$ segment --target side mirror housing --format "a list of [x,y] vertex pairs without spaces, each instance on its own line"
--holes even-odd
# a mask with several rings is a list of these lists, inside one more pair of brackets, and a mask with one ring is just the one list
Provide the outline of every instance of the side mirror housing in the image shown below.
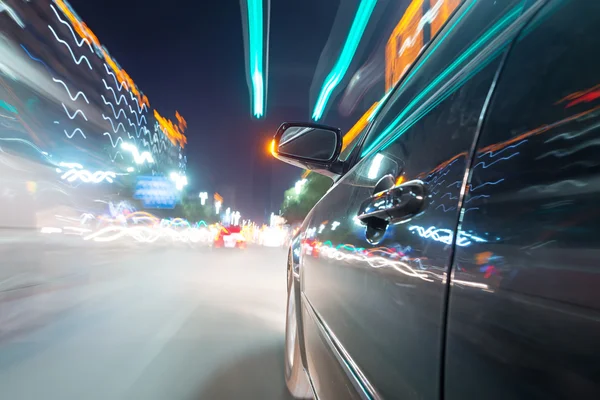
[[322,125],[309,123],[284,123],[279,128],[274,138],[273,155],[280,160],[292,165],[319,173],[327,176],[334,177],[341,174],[341,164],[338,160],[342,146],[342,135],[340,129]]

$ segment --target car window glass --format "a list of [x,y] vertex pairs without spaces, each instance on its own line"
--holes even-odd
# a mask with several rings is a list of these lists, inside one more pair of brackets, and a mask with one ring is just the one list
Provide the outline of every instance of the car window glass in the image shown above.
[[391,136],[402,134],[401,128],[403,123],[429,98],[434,95],[445,82],[455,74],[512,23],[517,19],[523,10],[523,2],[515,0],[499,2],[493,1],[478,1],[470,0],[461,6],[454,16],[399,83],[391,99],[382,111],[369,133],[360,151],[361,158]]

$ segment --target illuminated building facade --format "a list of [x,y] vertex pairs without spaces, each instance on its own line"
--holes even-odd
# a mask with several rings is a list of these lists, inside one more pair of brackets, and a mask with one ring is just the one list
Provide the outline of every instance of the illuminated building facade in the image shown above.
[[70,207],[85,207],[90,201],[128,195],[138,175],[167,175],[173,172],[185,175],[186,163],[185,148],[187,123],[179,113],[172,117],[164,117],[156,110],[131,77],[65,0],[39,0],[33,1],[5,0],[0,11],[0,134],[2,186],[31,197],[36,214],[65,203]]

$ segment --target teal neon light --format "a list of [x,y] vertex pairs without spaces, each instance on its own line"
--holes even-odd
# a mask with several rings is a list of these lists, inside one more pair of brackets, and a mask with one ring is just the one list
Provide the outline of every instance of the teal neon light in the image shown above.
[[339,85],[346,73],[354,56],[370,17],[377,2],[376,0],[362,0],[360,4],[349,32],[348,36],[336,63],[325,80],[316,102],[312,117],[316,122],[322,117],[328,101],[335,88]]
[[263,7],[262,0],[247,0],[249,32],[249,71],[252,84],[252,112],[255,117],[259,118],[263,116],[265,112],[265,91],[263,61]]
[[18,114],[18,110],[12,105],[8,103],[3,100],[0,100],[0,107],[12,113]]
[[[362,152],[361,156],[364,156],[372,150],[394,130],[397,128],[400,123],[419,102],[428,95],[439,83],[445,79],[457,69],[459,65],[481,48],[484,44],[495,36],[499,31],[503,29],[517,18],[523,9],[523,2],[508,13],[486,32],[455,60],[409,103],[390,125]],[[440,41],[423,60],[418,67],[419,69],[423,64],[431,55],[454,28],[475,2],[473,2],[457,20],[440,40]],[[402,129],[393,136],[390,141],[396,140],[399,137],[420,118],[417,118],[410,126]],[[408,81],[413,76],[417,69],[416,67],[414,72],[409,75],[399,89],[401,91]]]

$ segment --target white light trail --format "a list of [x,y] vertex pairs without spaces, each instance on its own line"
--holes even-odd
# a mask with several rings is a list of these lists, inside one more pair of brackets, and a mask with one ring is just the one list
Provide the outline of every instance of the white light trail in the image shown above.
[[77,129],[74,129],[70,136],[66,130],[64,130],[65,135],[70,139],[72,139],[75,134],[75,133],[79,132],[84,139],[86,139],[86,136],[80,128],[75,128]]
[[23,22],[12,8],[5,4],[4,1],[0,0],[0,13],[6,11],[10,18],[22,28],[25,28],[25,24]]
[[155,163],[151,153],[144,151],[140,153],[138,149],[130,143],[124,142],[121,144],[121,148],[129,152],[133,155],[135,163],[138,164],[143,164],[144,162]]
[[86,116],[81,109],[77,109],[72,116],[70,114],[64,103],[61,103],[65,111],[69,118],[69,119],[74,120],[79,112],[81,114],[85,121],[89,121],[88,120]]
[[72,101],[76,101],[79,97],[80,96],[82,96],[84,100],[85,100],[87,104],[90,104],[89,101],[86,96],[82,91],[78,91],[76,95],[74,96],[73,97],[71,93],[64,81],[57,79],[53,77],[54,78],[52,78],[54,82],[62,84],[69,96]]
[[75,42],[80,49],[83,45],[85,42],[88,46],[91,53],[92,52],[93,54],[93,50],[91,44],[86,40],[82,38],[81,41],[78,41],[76,36],[72,28],[67,22],[60,18],[60,17],[53,5],[50,5],[50,6],[56,15],[57,19],[63,24],[67,26],[71,33]]
[[63,40],[59,38],[53,28],[49,25],[48,26],[48,27],[52,32],[54,36],[58,42],[63,44],[66,46],[70,53],[74,62],[78,65],[79,65],[84,61],[86,62],[90,70],[92,70],[93,69],[89,61],[85,55],[83,55],[78,59],[77,60],[71,48],[66,41]]

